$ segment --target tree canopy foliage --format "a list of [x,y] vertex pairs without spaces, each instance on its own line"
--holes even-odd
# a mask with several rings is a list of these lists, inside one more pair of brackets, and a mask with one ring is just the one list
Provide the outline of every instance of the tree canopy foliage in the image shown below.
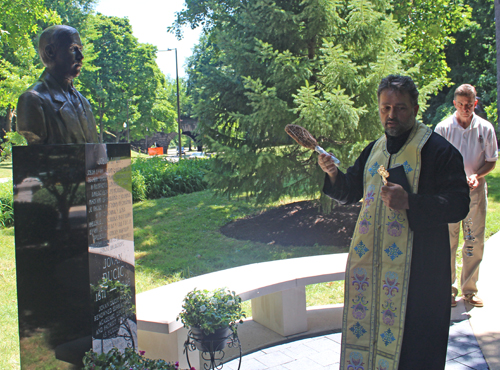
[[50,25],[60,20],[56,12],[46,9],[43,0],[28,0],[24,1],[14,0],[0,0],[1,7],[0,18],[0,115],[7,115],[9,126],[13,108],[16,104],[18,96],[30,85],[41,71],[37,58],[37,54],[33,46],[33,39],[39,31],[38,22],[44,22]]
[[[399,19],[391,1],[346,0],[342,1],[318,0],[186,0],[186,9],[178,13],[176,23],[169,29],[180,37],[182,25],[203,26],[206,35],[196,48],[189,66],[189,85],[200,132],[206,145],[217,154],[214,171],[211,176],[212,185],[228,195],[244,193],[257,195],[257,201],[276,199],[285,194],[315,196],[319,193],[323,174],[316,164],[316,155],[293,144],[284,131],[285,124],[294,123],[305,127],[318,138],[325,149],[333,151],[346,165],[354,159],[364,141],[376,139],[382,132],[378,117],[376,90],[380,79],[391,73],[406,73],[420,83],[420,105],[424,109],[427,97],[446,83],[446,68],[436,47],[442,47],[451,41],[450,33],[459,27],[457,19],[467,18],[467,10],[460,14],[457,1],[447,6],[444,1],[412,1],[397,8]],[[436,21],[436,17],[441,20],[439,30],[424,36],[409,38],[405,32],[421,30]],[[427,13],[439,8],[440,13],[431,19],[420,19],[417,12],[428,7]],[[433,53],[425,56],[426,44],[433,41]],[[448,6],[453,14],[443,14]],[[412,48],[422,47],[418,52]]]
[[446,48],[454,48],[456,40],[455,33],[471,25],[471,6],[467,4],[475,1],[461,0],[417,0],[405,1],[393,0],[393,16],[405,31],[405,36],[402,40],[402,45],[411,52],[405,61],[405,65],[419,65],[420,72],[415,81],[421,86],[437,79],[440,88],[448,84],[449,80],[448,73],[450,69],[444,52]]
[[167,88],[165,78],[156,63],[156,47],[149,44],[140,44],[133,35],[129,21],[125,18],[109,17],[99,14],[89,17],[85,35],[85,46],[91,56],[92,60],[84,66],[79,82],[82,90],[91,102],[102,139],[105,130],[115,135],[116,142],[129,130],[131,139],[143,137],[147,131],[160,131],[175,123],[176,112],[173,106],[167,101]]
[[477,92],[482,104],[487,112],[489,122],[497,123],[497,66],[495,32],[495,17],[494,0],[475,0],[468,2],[472,9],[472,20],[452,36],[457,40],[454,44],[446,47],[443,54],[450,69],[449,77],[452,85],[443,88],[437,96],[432,98],[430,102],[430,108],[424,116],[425,122],[434,126],[454,110],[452,102],[455,89],[460,85],[466,83],[471,84],[476,87]]

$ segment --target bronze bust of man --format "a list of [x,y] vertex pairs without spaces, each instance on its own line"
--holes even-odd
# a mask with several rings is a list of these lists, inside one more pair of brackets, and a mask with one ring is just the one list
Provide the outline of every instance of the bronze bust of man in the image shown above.
[[27,139],[29,145],[34,144],[69,144],[98,143],[98,138],[95,121],[89,102],[73,86],[73,79],[80,74],[83,59],[81,39],[77,30],[69,26],[57,25],[45,29],[39,38],[39,55],[46,68],[37,82],[20,96],[17,107],[17,131]]

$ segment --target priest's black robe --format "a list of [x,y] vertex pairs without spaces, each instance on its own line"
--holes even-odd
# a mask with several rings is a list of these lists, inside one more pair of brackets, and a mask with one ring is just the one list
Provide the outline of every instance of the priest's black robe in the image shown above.
[[[433,132],[421,151],[422,164],[417,194],[409,194],[409,208],[407,213],[410,227],[414,234],[414,243],[412,255],[407,307],[399,369],[404,370],[442,370],[445,366],[451,310],[451,265],[448,223],[455,223],[465,218],[469,210],[469,192],[461,154],[448,141]],[[371,142],[362,152],[353,166],[348,169],[345,174],[339,171],[335,184],[331,184],[329,177],[325,175],[324,193],[342,204],[349,204],[357,202],[363,197],[363,179],[365,165],[375,142]],[[387,149],[390,154],[397,153],[409,137],[409,131],[398,137],[387,137]]]

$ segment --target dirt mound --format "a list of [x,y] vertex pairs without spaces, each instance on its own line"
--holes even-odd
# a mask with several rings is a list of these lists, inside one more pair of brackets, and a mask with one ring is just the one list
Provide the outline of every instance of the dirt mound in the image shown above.
[[299,246],[332,245],[342,247],[348,247],[350,243],[360,209],[360,205],[338,206],[329,214],[325,215],[319,212],[313,201],[302,201],[278,207],[254,216],[230,222],[220,229],[221,233],[229,237],[241,240],[249,240],[257,242],[287,246]]

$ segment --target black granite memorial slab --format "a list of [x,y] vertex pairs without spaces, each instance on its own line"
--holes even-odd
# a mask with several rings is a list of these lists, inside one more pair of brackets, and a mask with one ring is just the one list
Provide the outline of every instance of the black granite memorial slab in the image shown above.
[[130,149],[129,144],[83,144],[79,145],[53,145],[18,147],[13,148],[14,208],[18,302],[21,357],[21,368],[68,369],[81,367],[83,354],[91,349],[97,352],[106,352],[113,347],[137,347],[135,303],[134,256]]

